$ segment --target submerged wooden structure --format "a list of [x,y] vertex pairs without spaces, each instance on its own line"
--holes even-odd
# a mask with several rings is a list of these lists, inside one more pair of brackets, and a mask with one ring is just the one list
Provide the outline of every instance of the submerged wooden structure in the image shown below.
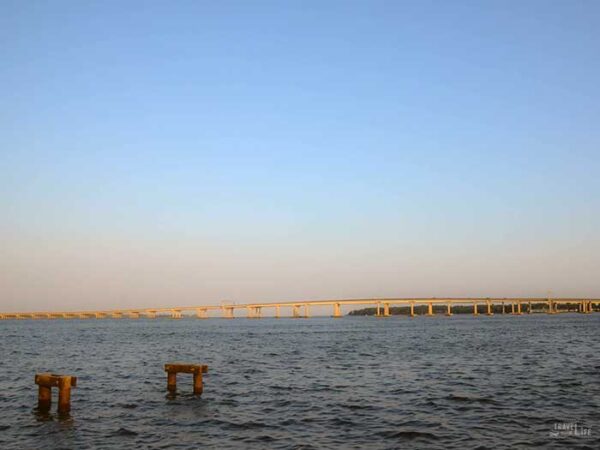
[[177,373],[189,373],[193,374],[193,393],[196,395],[201,395],[203,391],[203,374],[208,372],[208,365],[200,365],[184,363],[167,363],[164,367],[165,372],[168,374],[167,381],[167,389],[171,394],[175,394],[177,389]]
[[71,388],[77,386],[77,377],[66,375],[60,375],[49,373],[40,373],[35,375],[35,382],[38,386],[38,411],[42,413],[46,413],[50,411],[52,394],[52,387],[58,387],[58,407],[57,409],[59,414],[68,414],[71,408]]

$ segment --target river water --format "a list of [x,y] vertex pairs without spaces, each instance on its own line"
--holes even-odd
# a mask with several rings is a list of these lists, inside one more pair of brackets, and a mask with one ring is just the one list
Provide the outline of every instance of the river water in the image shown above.
[[[236,320],[161,319],[0,321],[0,449],[64,448],[69,449],[104,448],[340,448],[458,448],[600,448],[600,314],[521,315],[517,316],[394,317],[382,319],[372,317]],[[72,409],[70,418],[58,418],[54,412],[46,417],[35,413],[37,393],[33,374],[48,371],[78,376],[78,385],[72,392]],[[209,364],[202,398],[192,396],[191,374],[178,376],[179,396],[167,399],[164,362],[179,361]]]

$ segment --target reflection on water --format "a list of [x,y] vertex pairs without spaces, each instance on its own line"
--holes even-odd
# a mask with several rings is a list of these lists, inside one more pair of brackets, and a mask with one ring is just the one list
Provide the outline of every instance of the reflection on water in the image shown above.
[[[0,376],[0,448],[120,448],[126,446],[156,448],[211,446],[215,448],[475,448],[543,446],[553,448],[600,448],[600,314],[584,315],[570,314],[555,316],[436,317],[409,319],[405,317],[382,319],[363,317],[336,319],[138,320],[0,321]],[[53,411],[43,417],[35,412],[38,391],[32,380],[35,372],[49,371],[78,376],[78,386],[72,392],[72,416],[60,419]],[[178,379],[178,395],[167,398],[164,363],[174,360],[208,364],[203,397],[193,396],[191,376]],[[563,432],[564,424],[577,423],[575,430],[590,430],[589,435]]]

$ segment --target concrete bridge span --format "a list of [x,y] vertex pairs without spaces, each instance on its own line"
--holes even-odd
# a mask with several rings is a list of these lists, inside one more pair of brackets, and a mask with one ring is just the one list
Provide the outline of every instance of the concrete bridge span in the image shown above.
[[363,306],[376,308],[376,316],[389,317],[391,306],[404,306],[410,308],[410,316],[415,317],[415,307],[427,308],[425,315],[434,315],[434,305],[445,305],[446,315],[452,315],[454,306],[460,305],[472,307],[472,315],[493,315],[500,305],[502,313],[517,315],[539,312],[550,314],[576,311],[586,315],[598,309],[600,299],[576,298],[525,298],[387,298],[311,300],[276,302],[265,302],[242,304],[227,304],[153,308],[121,309],[90,311],[50,311],[28,312],[10,312],[0,313],[0,320],[29,319],[133,319],[167,317],[178,319],[188,316],[200,319],[217,318],[232,319],[237,317],[262,318],[264,309],[270,311],[270,317],[310,318],[312,307],[331,307],[331,316],[337,318],[342,317],[342,306]]

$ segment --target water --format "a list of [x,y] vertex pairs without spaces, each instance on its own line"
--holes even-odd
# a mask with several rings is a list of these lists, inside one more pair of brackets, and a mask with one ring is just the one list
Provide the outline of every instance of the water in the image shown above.
[[[0,449],[65,448],[253,448],[523,448],[537,446],[549,448],[600,448],[600,314],[531,315],[527,316],[393,318],[346,317],[342,319],[180,320],[110,320],[0,321]],[[71,418],[61,419],[53,413],[47,418],[34,413],[37,395],[34,374],[43,370],[79,376],[78,387],[74,389]],[[177,399],[167,399],[163,363],[174,360],[209,364],[202,398],[192,396],[191,375],[179,374]],[[551,437],[555,424],[576,422],[591,429],[591,437]]]

